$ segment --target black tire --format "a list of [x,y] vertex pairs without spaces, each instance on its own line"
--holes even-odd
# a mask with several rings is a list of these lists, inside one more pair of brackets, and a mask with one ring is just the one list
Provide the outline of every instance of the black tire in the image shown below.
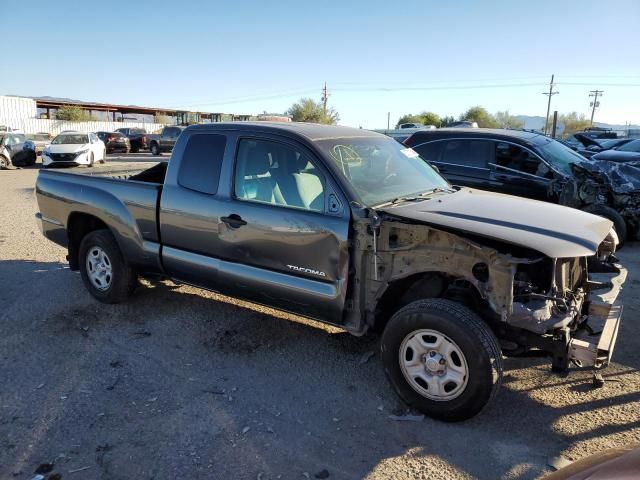
[[599,204],[584,207],[584,211],[603,217],[613,222],[615,230],[619,238],[619,247],[622,247],[627,238],[627,227],[624,218],[614,209],[605,205]]
[[159,156],[161,153],[159,147],[159,146],[157,143],[153,142],[152,144],[151,142],[150,149],[151,153],[155,156]]
[[106,148],[103,152],[103,156],[101,160],[100,161],[101,164],[105,164],[106,163],[106,159],[107,153]]
[[[92,296],[101,302],[111,304],[125,302],[133,292],[137,284],[137,276],[135,272],[126,262],[123,257],[115,239],[109,230],[96,230],[87,234],[82,240],[80,245],[78,258],[81,276],[84,284],[87,289]],[[87,256],[93,247],[100,247],[107,255],[110,262],[112,276],[109,287],[105,290],[98,289],[91,281],[87,269]]]
[[8,169],[11,163],[8,158],[2,155],[0,155],[0,170],[4,169]]
[[[497,339],[487,325],[473,312],[466,307],[449,300],[439,299],[428,299],[414,302],[406,306],[393,315],[386,326],[381,339],[381,355],[387,376],[398,394],[408,405],[433,418],[449,422],[465,420],[478,414],[496,395],[502,380],[503,368],[501,349]],[[423,395],[408,382],[403,373],[400,364],[400,350],[403,342],[411,333],[422,329],[434,330],[456,344],[466,360],[468,371],[466,384],[457,397],[447,400],[434,400]]]
[[139,151],[139,147],[134,147],[132,146],[130,150],[132,154],[133,153],[138,153]]
[[94,155],[92,151],[90,154],[89,165],[88,163],[87,167],[90,168],[94,166]]

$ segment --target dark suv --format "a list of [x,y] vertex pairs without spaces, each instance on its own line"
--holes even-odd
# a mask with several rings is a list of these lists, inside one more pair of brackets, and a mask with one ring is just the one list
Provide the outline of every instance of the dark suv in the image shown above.
[[453,184],[460,185],[547,201],[585,210],[612,220],[622,243],[626,237],[629,228],[636,234],[640,216],[640,193],[636,190],[629,191],[624,182],[618,182],[618,177],[605,170],[596,162],[591,162],[559,142],[538,133],[518,130],[483,129],[460,129],[456,128],[416,132],[404,142],[437,168]]

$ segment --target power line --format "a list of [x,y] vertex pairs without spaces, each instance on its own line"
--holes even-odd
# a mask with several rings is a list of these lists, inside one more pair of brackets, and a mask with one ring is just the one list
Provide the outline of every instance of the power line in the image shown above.
[[551,98],[552,96],[559,93],[560,92],[554,91],[556,92],[553,91],[554,85],[554,74],[552,74],[551,79],[549,86],[549,92],[543,92],[543,95],[547,95],[548,97],[548,103],[546,115],[546,118],[544,126],[544,133],[546,136],[547,132],[550,110]]
[[602,90],[593,90],[589,92],[589,97],[594,97],[594,99],[592,103],[591,101],[592,110],[590,123],[592,127],[593,125],[593,121],[596,107],[599,107],[598,96],[603,96],[601,95],[605,92]]

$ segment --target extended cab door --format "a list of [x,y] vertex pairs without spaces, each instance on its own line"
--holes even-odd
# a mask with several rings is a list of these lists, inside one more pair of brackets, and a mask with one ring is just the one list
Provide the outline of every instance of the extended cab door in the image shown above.
[[540,200],[548,200],[550,183],[553,176],[551,169],[540,157],[526,147],[505,141],[495,141],[495,162],[491,164],[491,176],[494,189],[499,192]]
[[437,167],[442,175],[452,184],[472,187],[489,190],[491,181],[489,164],[493,162],[493,148],[491,142],[480,139],[473,139],[453,138],[433,141],[412,147],[416,151],[425,159]]
[[293,141],[262,135],[253,137],[239,137],[229,201],[220,228],[220,240],[223,245],[224,259],[234,266],[224,276],[240,296],[336,324],[341,324],[347,286],[349,215],[347,204],[319,158],[309,149]]
[[241,138],[234,132],[186,130],[177,147],[173,162],[180,161],[174,168],[170,165],[161,199],[160,222],[163,247],[162,257],[165,270],[175,279],[332,323],[341,323],[347,287],[349,215],[347,205],[317,158],[304,146],[266,136]]

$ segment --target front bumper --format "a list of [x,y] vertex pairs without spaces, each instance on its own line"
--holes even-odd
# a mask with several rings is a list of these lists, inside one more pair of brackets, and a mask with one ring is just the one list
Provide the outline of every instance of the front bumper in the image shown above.
[[55,159],[44,153],[41,155],[43,165],[48,167],[53,165],[68,166],[72,166],[85,165],[89,164],[89,155],[85,153],[76,156],[71,160],[59,160]]
[[[593,286],[590,293],[587,318],[583,325],[588,324],[590,329],[582,328],[569,342],[569,359],[578,366],[585,367],[604,368],[609,364],[613,353],[622,316],[623,308],[617,298],[627,277],[627,270],[619,264],[611,265],[612,272],[591,274],[590,282]],[[599,330],[600,334],[588,333]]]

